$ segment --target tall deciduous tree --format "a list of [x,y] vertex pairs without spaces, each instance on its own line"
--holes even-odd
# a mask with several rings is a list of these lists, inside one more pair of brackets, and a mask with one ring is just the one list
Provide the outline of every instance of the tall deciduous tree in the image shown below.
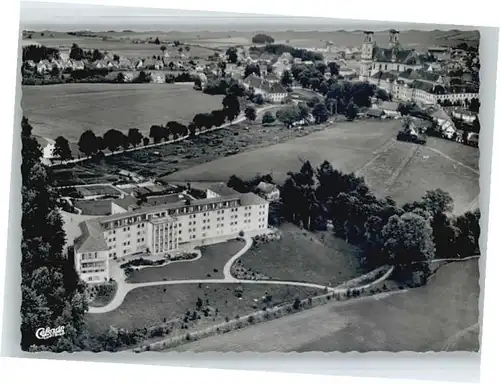
[[337,76],[339,73],[339,67],[337,63],[333,62],[329,62],[328,65],[330,72],[331,75],[333,76]]
[[111,129],[106,132],[103,136],[104,142],[105,143],[107,148],[113,153],[114,152],[121,147],[125,147],[125,140],[126,136],[120,131],[113,129]]
[[346,114],[347,119],[350,121],[354,120],[357,116],[358,112],[358,108],[351,100],[347,106],[345,116]]
[[257,75],[257,76],[261,76],[261,73],[260,68],[258,64],[248,64],[245,68],[244,76],[245,78],[251,74],[253,73]]
[[319,103],[317,104],[316,104],[312,111],[316,123],[322,123],[327,121],[329,117],[329,113],[324,103]]
[[235,47],[230,47],[226,52],[226,56],[229,63],[236,63],[238,60],[238,56],[237,51]]
[[267,125],[273,124],[274,123],[276,119],[274,115],[270,111],[266,111],[263,116],[262,119],[262,124]]
[[83,132],[79,139],[78,144],[79,150],[87,156],[90,156],[98,151],[96,137],[92,130],[86,130],[88,131]]
[[159,125],[152,125],[150,128],[149,137],[151,137],[153,139],[154,143],[160,143],[163,137],[162,129],[163,127]]
[[142,142],[143,136],[141,132],[136,128],[130,128],[128,132],[128,141],[134,148]]
[[276,112],[276,118],[286,126],[289,127],[293,126],[294,123],[300,120],[300,116],[298,107],[296,106],[289,106],[291,107],[286,107],[281,109]]
[[73,60],[82,60],[84,57],[84,53],[83,49],[79,47],[76,43],[73,43],[71,48],[70,51],[69,57]]
[[285,70],[282,75],[281,79],[281,83],[284,87],[288,87],[292,85],[293,81],[293,78],[291,73],[289,70]]
[[256,120],[257,114],[255,107],[249,106],[245,109],[245,116],[249,121],[253,122]]
[[233,94],[229,94],[224,97],[224,98],[222,102],[228,120],[231,122],[240,114],[240,104],[237,96]]
[[69,144],[68,140],[61,136],[60,136],[56,138],[53,152],[54,156],[58,157],[61,161],[68,160],[72,159],[73,158]]
[[400,216],[396,215],[392,216],[382,230],[382,234],[384,242],[384,247],[388,254],[390,262],[403,271],[426,270],[428,265],[427,262],[433,259],[435,254],[435,250],[433,241],[432,228],[429,219],[415,213],[409,212]]

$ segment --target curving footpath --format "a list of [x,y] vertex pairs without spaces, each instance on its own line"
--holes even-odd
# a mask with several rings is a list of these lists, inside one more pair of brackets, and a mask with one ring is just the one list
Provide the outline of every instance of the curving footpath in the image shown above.
[[[173,285],[186,284],[232,284],[236,283],[245,284],[290,285],[321,289],[327,289],[328,292],[345,292],[351,288],[343,288],[342,285],[335,288],[319,284],[294,281],[270,280],[254,280],[238,279],[232,276],[231,271],[231,267],[235,261],[249,250],[253,243],[252,237],[245,237],[246,245],[225,263],[223,270],[224,279],[191,279],[162,281],[139,283],[127,283],[123,275],[117,280],[117,291],[112,301],[106,305],[101,307],[89,307],[88,313],[95,314],[107,313],[116,309],[122,304],[127,294],[134,289],[144,287]],[[374,281],[357,288],[358,289],[366,289],[373,285],[381,282],[388,278],[395,267],[391,267],[384,275]],[[430,262],[447,261],[462,261],[480,257],[478,255],[460,259],[435,259]],[[198,258],[190,260],[181,260],[176,262],[188,262],[197,260],[200,256]]]
[[231,275],[230,269],[234,262],[246,252],[253,245],[253,240],[249,237],[245,237],[246,245],[232,257],[225,265],[223,269],[224,279],[198,279],[176,280],[163,281],[139,283],[127,283],[125,279],[118,281],[116,294],[111,302],[104,306],[100,307],[89,307],[88,313],[95,314],[100,314],[109,312],[118,308],[122,303],[128,293],[134,289],[144,287],[186,284],[232,284],[236,283],[247,284],[291,285],[307,287],[311,288],[326,289],[331,292],[334,288],[318,284],[293,281],[259,280],[243,280],[237,279]]

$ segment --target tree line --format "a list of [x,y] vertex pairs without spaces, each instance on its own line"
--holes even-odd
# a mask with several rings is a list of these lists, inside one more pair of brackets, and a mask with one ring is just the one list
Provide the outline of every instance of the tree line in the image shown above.
[[352,173],[344,173],[333,168],[329,162],[325,161],[315,170],[307,160],[298,172],[290,172],[281,189],[282,206],[281,211],[285,219],[309,230],[325,229],[325,223],[331,221],[335,235],[363,248],[363,263],[371,268],[389,264],[396,266],[396,276],[407,279],[415,272],[420,272],[424,278],[429,274],[428,264],[436,255],[440,258],[451,258],[472,256],[479,253],[479,210],[465,213],[459,216],[452,216],[453,200],[449,194],[439,189],[428,191],[421,200],[399,206],[390,198],[377,198],[366,184],[363,177],[358,177]]
[[[27,118],[23,117],[21,125],[22,151],[21,173],[22,177],[22,236],[21,251],[22,255],[21,268],[22,277],[21,288],[22,295],[21,312],[21,347],[23,351],[77,351],[85,348],[86,336],[84,315],[88,308],[84,284],[80,279],[74,267],[73,257],[64,255],[65,235],[61,216],[57,208],[57,193],[52,187],[52,177],[51,170],[39,162],[42,154],[39,144],[32,135],[32,127]],[[64,335],[44,340],[38,339],[35,335],[38,328],[49,327],[53,328],[64,325]]]
[[[214,127],[219,127],[228,122],[233,122],[239,115],[241,111],[240,102],[236,94],[228,93],[223,99],[221,109],[214,110],[208,113],[200,113],[195,115],[192,121],[187,125],[174,121],[170,121],[163,125],[151,125],[149,132],[149,136],[145,136],[136,128],[130,128],[127,134],[115,129],[110,129],[101,136],[96,136],[92,130],[88,130],[82,133],[77,143],[79,151],[89,157],[95,156],[102,157],[105,150],[109,150],[113,153],[120,149],[126,150],[132,147],[135,148],[142,143],[143,147],[149,145],[151,140],[156,144],[162,141],[167,141],[171,138],[176,139],[190,135],[194,137],[197,130],[200,131]],[[63,161],[74,159],[68,140],[62,136],[58,136],[55,141],[53,156]],[[255,120],[256,116],[256,111],[254,107],[249,107],[244,111],[247,118]]]
[[252,37],[252,43],[257,44],[271,44],[275,41],[273,37],[269,35],[263,33],[259,33]]
[[250,48],[251,53],[256,53],[260,55],[264,53],[269,53],[275,55],[281,55],[284,53],[290,53],[293,58],[299,58],[304,61],[323,61],[324,59],[323,55],[318,52],[308,51],[310,50],[296,48],[292,46],[283,44],[268,44],[261,47],[254,46]]
[[60,51],[56,48],[52,48],[41,45],[29,45],[23,47],[22,54],[22,60],[23,62],[32,60],[33,62],[37,63],[43,60],[51,60],[60,58]]
[[[22,296],[21,309],[21,350],[31,352],[47,351],[52,352],[76,352],[84,350],[99,351],[116,351],[120,345],[134,345],[150,337],[155,337],[165,334],[160,327],[144,328],[136,328],[131,332],[112,328],[98,334],[90,334],[85,324],[85,314],[89,308],[86,291],[87,286],[80,278],[74,267],[74,253],[70,246],[66,255],[64,251],[65,237],[62,218],[58,210],[58,193],[52,186],[52,170],[40,162],[41,152],[40,146],[32,134],[32,127],[26,117],[22,118],[22,162],[21,166],[22,182],[22,193],[21,292]],[[38,328],[54,327],[64,326],[64,335],[47,339],[38,339],[35,334]]]

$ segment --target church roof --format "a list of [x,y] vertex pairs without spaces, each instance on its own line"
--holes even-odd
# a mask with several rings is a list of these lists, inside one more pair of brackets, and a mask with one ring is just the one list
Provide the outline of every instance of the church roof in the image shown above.
[[398,78],[398,74],[397,72],[385,71],[387,72],[380,71],[373,75],[372,78],[376,80],[387,81],[393,81],[397,79]]
[[394,49],[388,48],[382,48],[375,45],[373,52],[373,60],[381,62],[392,62],[393,56],[393,50],[395,54],[395,60],[394,62],[403,64],[407,64],[411,65],[411,63],[414,59],[416,65],[418,55],[412,50],[406,50],[398,48]]
[[425,81],[415,80],[412,84],[413,88],[424,91],[428,93],[434,93],[434,85]]

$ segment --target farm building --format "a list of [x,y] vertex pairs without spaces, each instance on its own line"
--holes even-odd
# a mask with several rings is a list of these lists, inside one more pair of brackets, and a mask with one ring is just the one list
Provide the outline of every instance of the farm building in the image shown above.
[[378,108],[369,108],[366,112],[366,117],[372,118],[376,118],[380,119],[384,117],[385,115],[384,111]]
[[42,155],[43,159],[50,160],[54,158],[55,141],[51,139],[39,136],[34,136],[34,137],[40,146],[42,151]]
[[271,183],[267,183],[262,181],[257,185],[256,189],[258,194],[269,202],[278,201],[280,197],[280,193],[279,190],[276,185],[275,185]]
[[390,117],[396,118],[401,116],[400,112],[398,110],[399,104],[395,102],[383,101],[384,102],[380,103],[379,108],[380,109],[384,112],[385,116]]
[[270,84],[265,82],[264,86],[263,91],[264,98],[268,101],[272,103],[280,103],[284,101],[288,94],[286,90],[282,85],[278,83],[274,83]]

